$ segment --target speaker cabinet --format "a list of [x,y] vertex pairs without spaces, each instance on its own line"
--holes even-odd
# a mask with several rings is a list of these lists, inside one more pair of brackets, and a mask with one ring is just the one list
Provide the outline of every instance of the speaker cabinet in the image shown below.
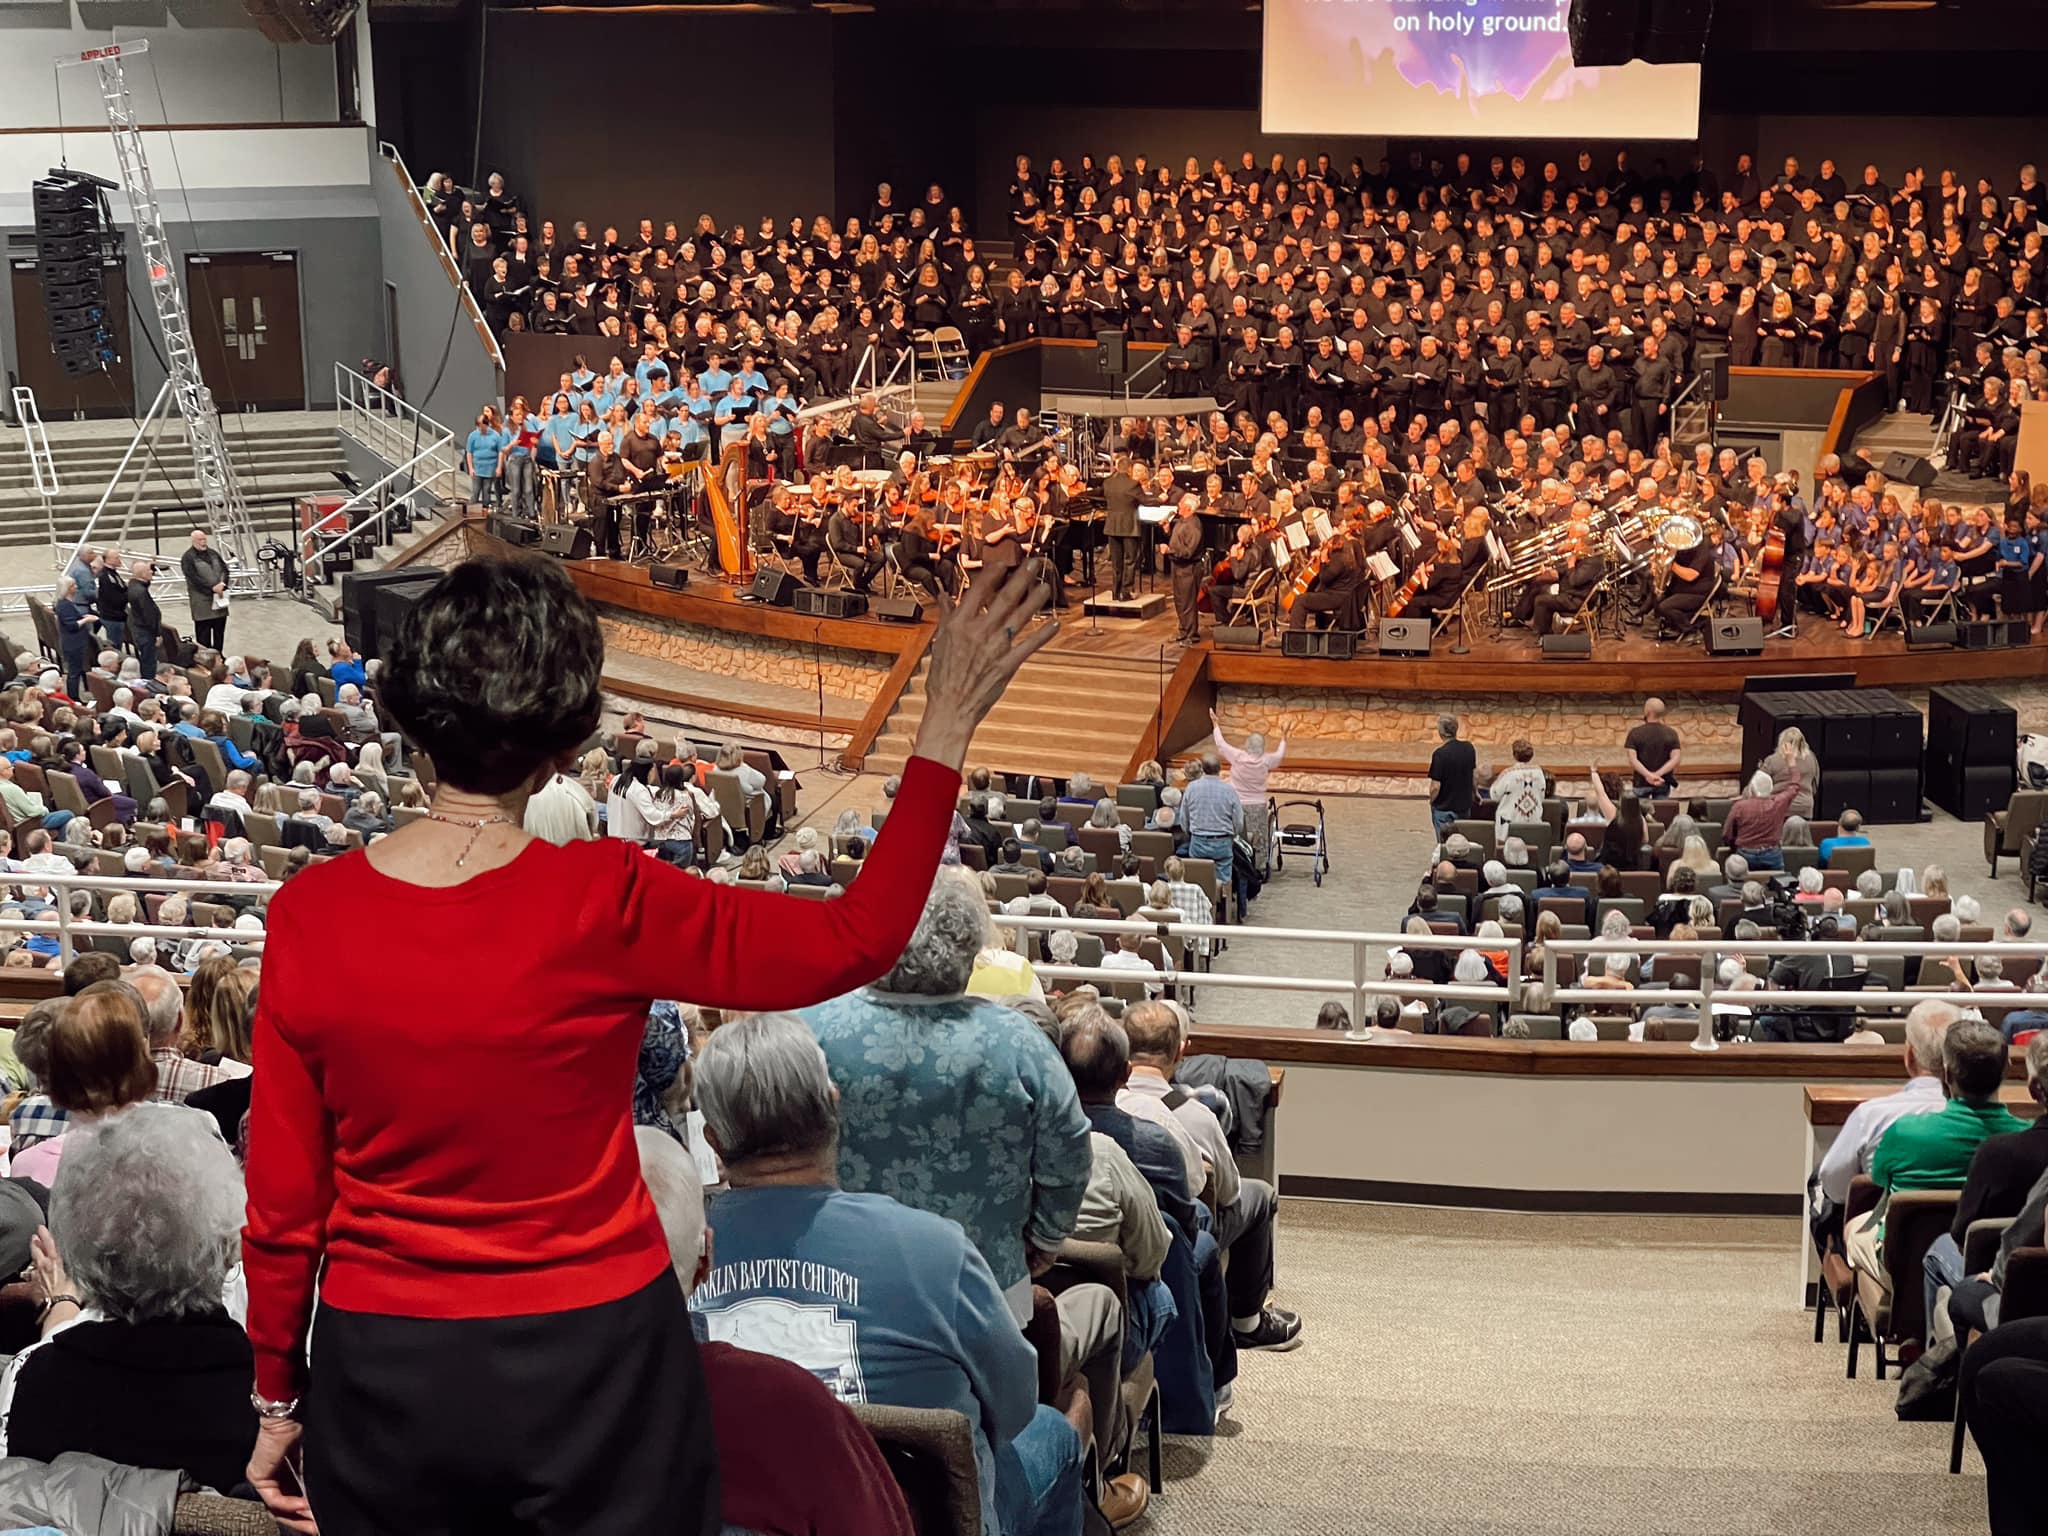
[[865,614],[868,600],[865,594],[848,590],[799,587],[794,594],[793,607],[796,613],[813,617],[839,619],[857,618]]
[[382,657],[392,633],[379,627],[375,597],[378,589],[389,586],[403,587],[409,595],[405,602],[391,612],[400,619],[412,600],[437,579],[416,568],[401,568],[345,575],[340,582],[340,605],[344,636],[351,648],[365,656]]
[[1256,626],[1217,625],[1212,632],[1212,643],[1217,650],[1256,651],[1262,648],[1263,638],[1261,630]]
[[1581,630],[1568,633],[1543,635],[1539,642],[1543,659],[1551,661],[1568,660],[1583,661],[1592,659],[1591,636]]
[[1342,660],[1355,658],[1358,637],[1355,631],[1333,630],[1291,629],[1283,632],[1283,655],[1288,657]]
[[1103,330],[1095,333],[1097,369],[1103,374],[1120,376],[1127,371],[1127,333],[1121,330]]
[[1958,641],[1958,624],[1949,621],[1918,623],[1908,620],[1904,642],[1908,651],[1919,651],[1956,648]]
[[791,607],[798,585],[797,579],[787,571],[763,569],[758,571],[747,595],[750,600],[778,607]]
[[654,586],[674,590],[681,590],[689,586],[690,572],[685,566],[656,563],[650,567],[650,578]]
[[1958,647],[1967,650],[2005,649],[2026,646],[2030,640],[2027,620],[1996,619],[1966,621],[1958,625]]
[[1760,618],[1749,616],[1712,620],[1706,629],[1705,646],[1710,655],[1753,656],[1762,654],[1764,647],[1763,623]]
[[[1815,801],[1816,814],[1822,819],[1837,819],[1843,809],[1855,808],[1863,811],[1871,821],[1879,820],[1870,810],[1872,772],[1868,769],[1838,768],[1824,766]],[[1824,765],[1829,761],[1823,756]]]
[[1878,467],[1881,473],[1889,480],[1902,481],[1924,490],[1934,483],[1938,472],[1927,458],[1906,451],[1894,451],[1887,454]]
[[924,605],[916,596],[888,597],[874,596],[869,599],[868,608],[870,616],[891,622],[914,624],[924,622]]
[[1379,625],[1379,652],[1384,655],[1429,655],[1432,633],[1432,621],[1427,618],[1384,618]]
[[[542,552],[568,559],[590,559],[594,551],[589,530],[573,524],[554,524],[541,531],[540,542]],[[512,525],[523,528],[528,525]]]
[[1870,785],[1866,801],[1857,806],[1869,822],[1885,824],[1909,823],[1918,820],[1921,796],[1920,776],[1917,767],[1873,768],[1869,774]]

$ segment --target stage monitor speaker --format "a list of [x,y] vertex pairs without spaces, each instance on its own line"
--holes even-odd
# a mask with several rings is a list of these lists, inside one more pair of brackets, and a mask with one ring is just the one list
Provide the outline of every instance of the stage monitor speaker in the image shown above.
[[676,590],[684,589],[689,585],[690,577],[689,571],[685,566],[655,563],[650,566],[650,578],[654,586]]
[[1097,370],[1105,375],[1122,376],[1127,370],[1127,333],[1121,330],[1103,330],[1095,332]]
[[[571,524],[554,524],[540,531],[540,545],[543,552],[569,559],[590,559],[593,553],[592,537],[587,529]],[[494,532],[499,532],[499,537],[508,537],[498,529],[505,524],[519,529],[528,526],[503,519],[494,519]],[[524,538],[514,539],[508,538],[508,542],[526,542]]]
[[2004,649],[2028,645],[2030,639],[2027,620],[1967,620],[1958,625],[1958,647],[1967,650]]
[[1723,352],[1714,356],[1711,362],[1713,394],[1716,402],[1725,404],[1729,397],[1730,389],[1730,366],[1728,354]]
[[1906,648],[1910,651],[1956,648],[1958,640],[1958,625],[1952,621],[1917,623],[1908,619],[1905,637]]
[[1590,660],[1592,656],[1591,636],[1581,630],[1566,633],[1543,635],[1539,641],[1542,657],[1546,660]]
[[1889,480],[1902,481],[1924,490],[1933,484],[1937,475],[1936,469],[1927,458],[1906,451],[1894,451],[1887,454],[1879,466],[1880,472]]
[[750,600],[778,607],[791,607],[798,585],[797,579],[787,571],[763,569],[758,571],[747,595]]
[[915,624],[924,622],[924,604],[916,596],[890,597],[874,596],[869,599],[868,608],[870,616],[892,622]]
[[1762,619],[1751,616],[1711,620],[1706,631],[1706,651],[1712,655],[1739,656],[1761,655],[1764,644]]
[[1382,620],[1379,627],[1379,652],[1384,655],[1427,655],[1430,651],[1432,632],[1432,621],[1428,618],[1391,618]]
[[798,614],[820,618],[847,619],[860,617],[867,611],[867,594],[841,589],[829,589],[810,587],[799,587],[794,594],[793,607]]
[[1254,651],[1261,650],[1263,643],[1262,632],[1259,627],[1246,625],[1217,625],[1212,632],[1212,642],[1215,649],[1238,651],[1247,650]]
[[1282,655],[1292,658],[1347,660],[1355,657],[1358,637],[1355,631],[1298,629],[1283,631]]

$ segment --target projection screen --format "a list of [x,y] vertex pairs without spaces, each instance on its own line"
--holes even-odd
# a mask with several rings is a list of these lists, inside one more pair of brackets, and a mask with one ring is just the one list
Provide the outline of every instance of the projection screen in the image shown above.
[[1700,70],[1697,64],[1574,68],[1565,26],[1570,0],[1264,0],[1262,131],[1268,134],[1692,139],[1699,128]]

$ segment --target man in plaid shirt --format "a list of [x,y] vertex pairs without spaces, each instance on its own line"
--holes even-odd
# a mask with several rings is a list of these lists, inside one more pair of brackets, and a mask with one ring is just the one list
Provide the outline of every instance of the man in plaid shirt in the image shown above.
[[[1181,859],[1177,856],[1169,856],[1160,869],[1160,877],[1168,886],[1171,906],[1182,914],[1184,921],[1191,924],[1208,924],[1215,921],[1213,906],[1207,894],[1202,888],[1187,881]],[[1195,953],[1205,955],[1209,953],[1209,939],[1194,940]]]
[[[48,1040],[50,1031],[69,998],[49,998],[38,1001],[27,1012],[15,1033],[15,1054],[34,1081],[27,1086],[37,1086],[45,1079],[48,1063]],[[54,1105],[45,1093],[35,1091],[24,1098],[16,1107],[10,1119],[10,1141],[14,1152],[61,1134],[67,1129],[68,1112]]]
[[175,977],[161,966],[138,966],[124,978],[140,992],[146,1005],[152,1058],[159,1074],[152,1100],[180,1104],[192,1093],[219,1082],[226,1075],[221,1069],[183,1056],[178,1047],[182,1018],[183,997]]

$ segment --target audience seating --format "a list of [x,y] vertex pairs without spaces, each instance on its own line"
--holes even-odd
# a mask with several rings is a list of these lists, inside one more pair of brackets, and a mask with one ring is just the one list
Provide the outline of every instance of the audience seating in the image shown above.
[[1998,862],[2002,856],[2016,856],[2022,854],[2035,830],[2048,820],[2048,790],[2021,789],[2014,792],[2005,810],[1987,812],[1984,830],[1984,851],[1993,878],[1997,876]]
[[[1883,1274],[1877,1275],[1852,1266],[1853,1280],[1849,1296],[1847,1376],[1856,1378],[1860,1345],[1867,1339],[1873,1346],[1875,1376],[1883,1381],[1887,1364],[1904,1366],[1895,1353],[1888,1363],[1887,1348],[1925,1339],[1927,1330],[1922,1285],[1922,1264],[1929,1246],[1951,1226],[1961,1192],[1956,1189],[1894,1191],[1886,1204]],[[1859,1177],[1852,1185],[1845,1211],[1845,1226],[1877,1203],[1877,1185]]]
[[878,1445],[911,1510],[913,1526],[919,1536],[944,1536],[981,1531],[980,1496],[972,1427],[965,1416],[951,1409],[916,1409],[855,1402],[849,1405]]

